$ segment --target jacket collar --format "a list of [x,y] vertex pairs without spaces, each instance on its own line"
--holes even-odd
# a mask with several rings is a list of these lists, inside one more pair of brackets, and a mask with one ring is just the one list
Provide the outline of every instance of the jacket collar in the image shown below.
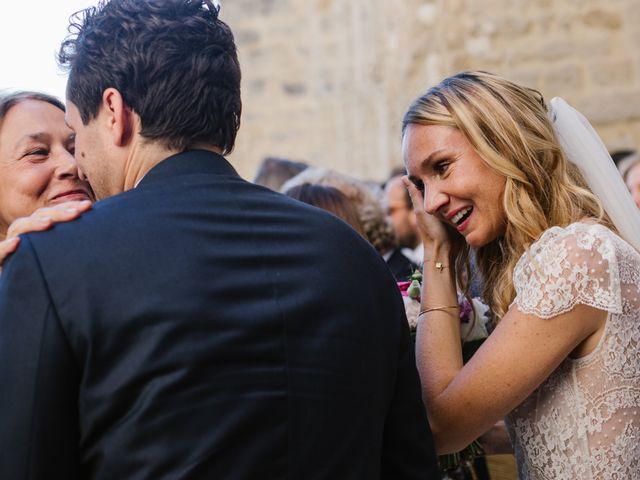
[[170,177],[185,175],[201,174],[226,175],[238,176],[238,174],[231,164],[222,156],[216,153],[205,150],[191,150],[173,155],[165,159],[155,166],[141,179],[136,188],[152,184]]

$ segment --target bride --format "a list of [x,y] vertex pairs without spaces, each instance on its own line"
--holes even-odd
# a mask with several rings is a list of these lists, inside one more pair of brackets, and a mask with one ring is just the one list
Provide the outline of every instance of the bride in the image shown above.
[[[522,479],[634,478],[640,470],[640,217],[596,134],[577,112],[557,98],[548,109],[539,93],[486,72],[468,72],[449,77],[414,101],[403,119],[403,150],[408,176],[404,178],[418,214],[425,251],[424,276],[429,287],[423,291],[416,344],[423,394],[439,454],[460,450],[506,415]],[[501,321],[472,359],[463,366],[460,348],[456,282],[469,251],[473,247],[484,282],[484,298]]]

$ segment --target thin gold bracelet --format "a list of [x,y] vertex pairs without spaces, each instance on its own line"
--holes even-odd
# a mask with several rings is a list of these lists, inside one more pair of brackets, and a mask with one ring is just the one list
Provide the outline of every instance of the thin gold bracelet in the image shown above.
[[418,315],[418,317],[430,312],[435,311],[442,311],[446,309],[455,309],[459,308],[459,305],[455,304],[457,305],[449,306],[443,306],[433,307],[421,310]]
[[449,266],[448,265],[444,265],[443,262],[438,261],[424,260],[423,263],[431,262],[434,263],[435,268],[441,273],[444,268],[449,268]]

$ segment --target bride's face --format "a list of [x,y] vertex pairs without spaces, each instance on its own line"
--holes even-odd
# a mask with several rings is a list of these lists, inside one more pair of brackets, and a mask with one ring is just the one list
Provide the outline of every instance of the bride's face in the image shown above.
[[503,197],[506,179],[488,166],[479,156],[462,133],[456,128],[438,125],[423,125],[411,124],[406,128],[403,140],[403,153],[409,177],[419,189],[424,189],[424,210],[457,230],[471,247],[478,248],[505,234],[506,218],[503,206]]

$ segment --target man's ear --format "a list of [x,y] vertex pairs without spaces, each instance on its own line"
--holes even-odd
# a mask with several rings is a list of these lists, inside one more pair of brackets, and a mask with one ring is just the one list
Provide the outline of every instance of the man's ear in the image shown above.
[[104,121],[111,134],[113,142],[117,147],[125,146],[132,140],[136,121],[134,112],[125,102],[122,96],[118,90],[114,88],[107,88],[103,93],[102,97],[101,112],[104,116]]

